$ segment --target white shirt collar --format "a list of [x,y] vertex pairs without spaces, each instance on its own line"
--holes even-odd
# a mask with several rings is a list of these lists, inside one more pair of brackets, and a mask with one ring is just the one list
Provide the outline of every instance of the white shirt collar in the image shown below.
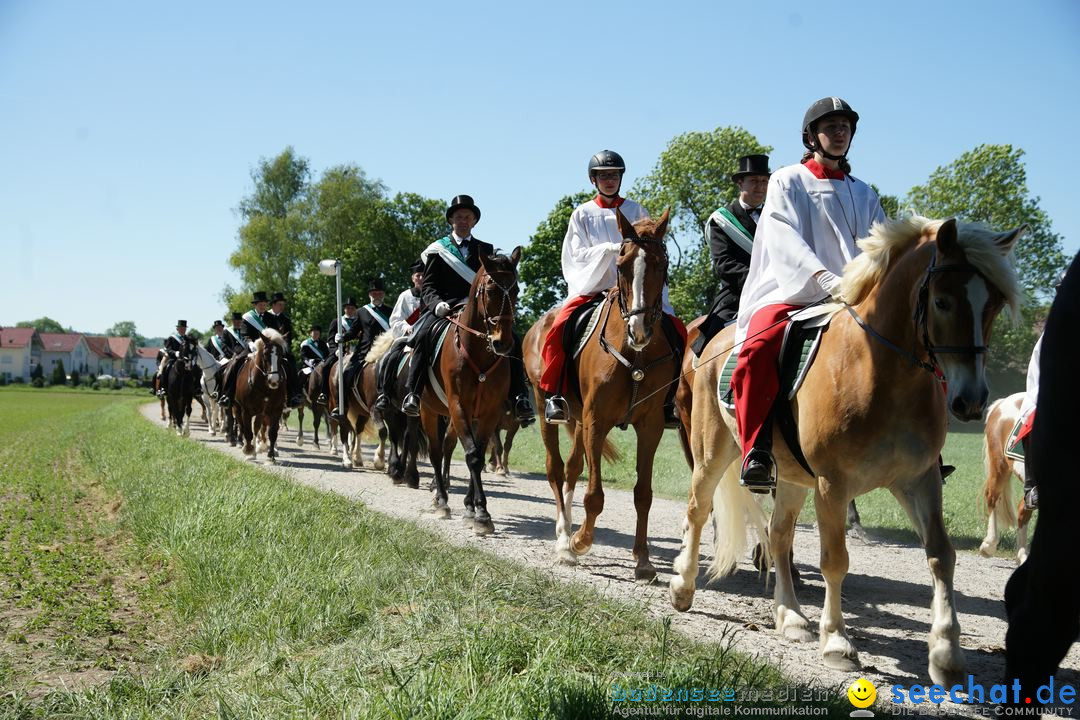
[[453,242],[460,247],[469,240],[473,236],[469,235],[463,239],[456,235],[456,232],[452,231],[450,236]]
[[739,204],[744,210],[748,212],[753,211],[760,211],[760,207],[753,207],[744,202],[740,197],[738,200]]

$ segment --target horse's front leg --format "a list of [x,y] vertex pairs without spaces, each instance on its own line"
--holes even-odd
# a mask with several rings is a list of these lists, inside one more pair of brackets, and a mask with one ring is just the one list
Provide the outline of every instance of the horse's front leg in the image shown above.
[[353,434],[353,441],[351,449],[351,461],[353,466],[357,468],[364,468],[362,453],[362,444],[360,440],[367,418],[360,416],[357,412],[349,415],[350,423],[355,430]]
[[297,410],[298,418],[298,426],[296,442],[299,447],[303,447],[304,443],[303,423],[304,417],[304,406],[302,403]]
[[380,423],[378,427],[378,434],[379,440],[377,449],[373,457],[373,468],[378,471],[383,471],[386,467],[386,445],[388,432],[385,426]]
[[278,456],[276,448],[277,439],[279,431],[279,423],[271,421],[268,424],[268,435],[269,443],[267,451],[267,456],[272,464],[277,464],[277,458]]
[[[450,515],[448,500],[448,492],[449,484],[444,465],[444,454],[452,450],[452,447],[443,447],[450,444],[445,441],[445,433],[444,420],[434,413],[426,412],[421,415],[422,432],[426,434],[429,444],[429,454],[434,476],[434,487],[431,514],[441,519],[448,519]],[[466,521],[471,518],[467,514]]]
[[[825,599],[820,622],[819,640],[824,661],[827,666],[848,672],[859,668],[858,655],[847,634],[842,611],[841,587],[848,570],[849,559],[846,546],[845,523],[848,498],[837,494],[823,495],[819,487],[815,494],[815,502],[820,541],[820,566],[826,585]],[[779,552],[778,546],[774,546],[774,550]]]
[[636,473],[636,482],[634,488],[634,501],[637,518],[633,551],[635,562],[635,581],[651,583],[656,577],[656,570],[650,560],[648,544],[648,523],[653,494],[652,487],[653,466],[656,450],[662,437],[664,426],[659,413],[652,413],[657,419],[648,418],[634,425],[637,438]]
[[593,545],[596,521],[604,506],[604,495],[601,471],[602,450],[605,438],[612,427],[600,424],[586,411],[586,415],[581,424],[588,472],[588,484],[584,499],[585,520],[571,539],[571,548],[577,555],[587,554]]
[[[555,502],[555,544],[556,558],[561,563],[571,565],[578,563],[576,557],[569,549],[569,540],[572,527],[568,509],[565,505],[563,494],[565,476],[563,460],[561,456],[558,425],[541,422],[539,427],[546,454],[546,473]],[[537,395],[537,407],[543,407],[542,398]]]
[[473,528],[475,533],[482,536],[491,534],[494,530],[494,525],[487,508],[486,499],[482,481],[482,473],[485,463],[486,448],[490,432],[494,430],[498,418],[476,418],[472,424],[459,405],[453,409],[453,420],[465,453],[465,458],[470,474],[470,488],[475,510]]
[[246,409],[242,409],[237,420],[240,426],[240,431],[244,440],[242,451],[246,456],[254,456],[255,452],[254,442],[254,433],[253,426],[254,418],[248,413]]
[[940,472],[936,464],[920,478],[911,481],[904,486],[895,485],[890,489],[907,513],[924,545],[932,578],[934,595],[931,607],[932,625],[929,640],[929,673],[933,682],[948,687],[964,679],[965,659],[959,642],[960,627],[955,608],[953,585],[955,552],[946,532],[943,516]]

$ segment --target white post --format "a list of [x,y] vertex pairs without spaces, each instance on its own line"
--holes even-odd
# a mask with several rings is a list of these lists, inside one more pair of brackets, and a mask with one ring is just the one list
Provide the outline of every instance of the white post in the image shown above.
[[[342,312],[341,262],[337,260],[328,259],[320,262],[319,266],[321,274],[336,274],[336,312]],[[338,404],[338,414],[343,413],[344,404],[343,365],[343,342],[338,342],[336,347],[339,403]],[[342,335],[342,326],[339,315],[338,333]]]

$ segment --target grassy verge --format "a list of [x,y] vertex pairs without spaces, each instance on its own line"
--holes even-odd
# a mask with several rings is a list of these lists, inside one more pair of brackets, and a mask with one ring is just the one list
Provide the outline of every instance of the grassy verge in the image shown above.
[[[134,635],[117,606],[127,607],[149,630],[135,653],[113,660],[110,676],[95,687],[36,695],[30,689],[35,672],[10,663],[2,679],[1,717],[157,718],[432,717],[607,717],[628,706],[612,702],[612,679],[624,687],[649,687],[641,678],[646,672],[670,689],[779,688],[789,685],[776,670],[752,663],[720,642],[698,643],[674,633],[635,604],[613,602],[480,552],[450,547],[420,526],[380,516],[342,498],[308,489],[170,434],[138,418],[130,401],[94,405],[94,396],[0,394],[2,482],[13,508],[34,507],[34,523],[48,526],[29,545],[79,535],[86,562],[48,574],[21,602],[43,609],[47,598],[68,595],[66,609],[48,617],[56,631],[79,630],[84,607],[98,607],[83,634],[101,633],[117,642]],[[103,573],[139,579],[144,593],[125,605],[90,587]],[[36,575],[44,561],[29,551],[6,513],[3,553]],[[71,503],[44,498],[77,498],[88,486],[118,512],[118,519],[67,510]],[[110,553],[97,540],[121,532],[128,549]],[[831,716],[846,716],[851,707],[842,697],[827,704]],[[27,506],[35,484],[23,478],[35,478],[42,503]],[[153,626],[152,619],[165,619],[167,628]]]

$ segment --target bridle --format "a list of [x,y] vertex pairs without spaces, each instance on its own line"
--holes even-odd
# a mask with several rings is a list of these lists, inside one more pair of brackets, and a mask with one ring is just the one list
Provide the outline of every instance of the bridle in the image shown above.
[[936,375],[941,374],[937,354],[956,354],[975,355],[986,354],[990,348],[986,345],[949,346],[935,345],[930,337],[928,319],[929,286],[933,275],[946,272],[972,272],[988,283],[986,276],[975,266],[967,262],[936,265],[937,249],[935,245],[931,260],[920,287],[913,319],[917,335],[921,338],[924,347],[928,355],[929,361],[922,360],[914,352],[903,349],[880,334],[866,323],[850,305],[846,305],[847,310],[860,327],[872,337],[909,361],[912,366],[916,366]]
[[492,274],[485,272],[485,278],[501,291],[502,295],[498,314],[492,315],[487,315],[487,303],[488,297],[487,282],[480,282],[474,296],[479,309],[479,313],[484,331],[480,331],[466,325],[457,320],[456,316],[447,316],[447,320],[456,327],[456,331],[459,335],[462,330],[485,340],[488,346],[489,351],[497,355],[494,348],[494,336],[492,331],[502,322],[508,319],[513,324],[515,304],[511,293],[517,284],[517,275],[515,271],[512,281],[505,286],[497,282]]
[[[626,299],[620,287],[617,301],[620,314],[627,326],[627,332],[629,336],[629,320],[636,315],[643,315],[645,326],[650,327],[659,319],[663,311],[662,306],[663,292],[658,293],[655,301],[652,305],[628,309],[626,303]],[[644,252],[647,245],[655,245],[660,248],[665,262],[664,273],[664,279],[662,285],[667,283],[668,276],[667,269],[667,252],[666,245],[663,241],[650,238],[638,238],[625,237],[623,241],[623,247],[628,243],[636,245]]]

